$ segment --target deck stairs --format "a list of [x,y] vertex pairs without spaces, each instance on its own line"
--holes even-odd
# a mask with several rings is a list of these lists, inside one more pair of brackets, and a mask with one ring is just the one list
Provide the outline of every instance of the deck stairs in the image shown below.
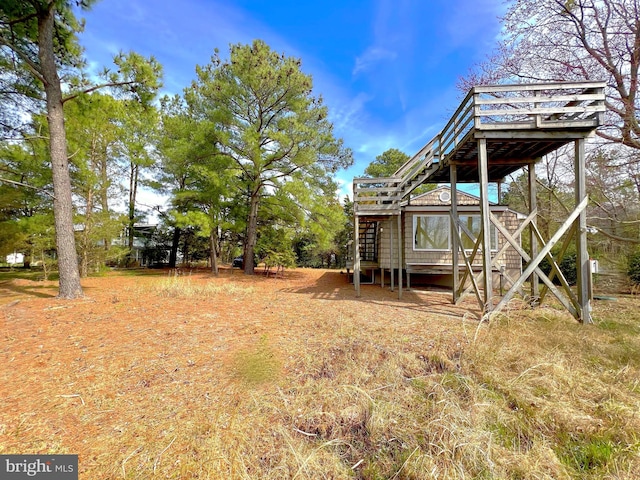
[[362,261],[371,262],[378,262],[378,222],[362,220],[359,225],[359,234],[360,256]]

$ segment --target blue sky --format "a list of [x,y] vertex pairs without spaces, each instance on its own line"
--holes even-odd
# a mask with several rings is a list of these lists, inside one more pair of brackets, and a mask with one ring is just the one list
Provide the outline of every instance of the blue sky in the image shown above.
[[494,48],[500,29],[498,17],[506,10],[502,0],[317,0],[313,2],[283,0],[279,1],[253,0],[102,0],[81,15],[86,19],[86,26],[81,38],[90,66],[98,70],[104,66],[110,66],[112,57],[120,51],[135,51],[146,56],[153,55],[164,66],[164,93],[180,93],[195,77],[195,66],[208,63],[215,47],[226,57],[230,44],[248,43],[257,38],[262,39],[275,50],[301,59],[303,72],[313,75],[315,95],[322,95],[329,110],[336,132],[354,152],[355,164],[347,170],[339,172],[338,179],[347,186],[378,155],[390,148],[397,148],[411,155],[432,138],[444,125],[457,106],[463,93],[456,90],[456,81]]

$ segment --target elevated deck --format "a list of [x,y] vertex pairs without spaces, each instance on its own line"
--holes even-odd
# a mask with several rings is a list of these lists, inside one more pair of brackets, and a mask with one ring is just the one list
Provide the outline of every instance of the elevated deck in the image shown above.
[[[591,322],[589,258],[587,250],[586,208],[587,204],[585,139],[604,123],[605,103],[605,82],[580,82],[489,86],[475,87],[470,91],[443,130],[388,178],[356,178],[353,183],[354,199],[354,238],[360,238],[359,230],[386,218],[390,220],[390,252],[397,248],[398,296],[402,297],[402,272],[416,273],[432,266],[404,263],[405,243],[403,236],[402,202],[419,186],[426,183],[451,183],[450,224],[451,228],[450,265],[464,265],[463,274],[458,267],[451,267],[454,304],[472,289],[485,315],[503,308],[516,293],[522,293],[525,281],[530,283],[532,306],[542,300],[548,290],[579,320],[586,323]],[[569,143],[574,143],[575,207],[550,239],[545,239],[537,228],[535,165],[542,157]],[[528,167],[529,214],[512,235],[489,208],[488,182],[498,182],[523,167]],[[467,231],[458,214],[457,183],[478,183],[480,192],[480,230],[477,237]],[[510,288],[495,306],[493,300],[493,273],[498,267],[500,255],[507,248],[511,248],[520,256],[524,269],[518,278],[511,278],[505,273]],[[577,286],[574,294],[563,275],[558,263],[574,239],[576,252]],[[360,240],[354,243],[354,281],[357,297],[360,293],[361,250],[367,250]],[[491,246],[491,228],[499,230],[506,242],[494,256]],[[551,279],[539,267],[545,257],[552,263]],[[462,231],[475,244],[470,254],[463,246]],[[529,252],[522,247],[520,237],[529,233]],[[552,282],[554,274],[560,278],[564,294]],[[551,250],[562,240],[557,262]],[[481,271],[473,264],[482,261]],[[539,280],[546,285],[540,292]],[[390,270],[393,285],[394,266]]]
[[353,184],[355,213],[359,216],[385,216],[398,214],[401,202],[416,188],[423,183],[450,183],[450,165],[456,165],[458,183],[479,183],[478,158],[478,140],[484,139],[486,143],[489,182],[498,182],[524,166],[534,163],[543,156],[576,139],[585,137],[602,124],[605,110],[604,82],[584,82],[488,86],[475,87],[470,91],[443,130],[437,135],[389,178],[355,178]]

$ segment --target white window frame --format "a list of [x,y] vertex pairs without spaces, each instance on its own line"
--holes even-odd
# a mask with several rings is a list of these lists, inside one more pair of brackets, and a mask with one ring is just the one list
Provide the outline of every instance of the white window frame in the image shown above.
[[[498,229],[490,222],[491,248],[491,252],[497,252],[499,244],[498,237]],[[481,223],[481,214],[469,214],[465,213],[458,215],[460,222],[464,218],[473,217],[477,217]],[[462,238],[470,239],[460,228],[459,230],[461,239]],[[464,249],[469,252],[473,251],[473,247]],[[494,246],[494,241],[495,243],[495,249]]]
[[[412,237],[413,249],[414,251],[418,251],[441,252],[446,252],[451,250],[451,232],[449,216],[442,214],[414,214],[413,217],[413,233]],[[447,245],[448,245],[446,249],[426,248],[419,248],[416,244],[416,238],[417,226],[419,219],[424,218],[429,218],[431,217],[441,217],[447,219]]]
[[[413,250],[423,252],[444,252],[451,251],[452,247],[450,220],[450,215],[433,213],[435,214],[414,214],[413,219],[412,238]],[[447,249],[425,248],[419,248],[416,244],[416,229],[420,218],[443,217],[447,218],[447,222],[448,226],[446,236],[447,234]],[[494,252],[498,251],[499,245],[498,229],[491,223],[491,251]],[[482,217],[479,213],[477,214],[465,213],[458,216],[460,220],[469,217]],[[468,238],[461,228],[459,230],[461,238]],[[472,248],[465,248],[465,251],[470,252],[474,249]]]

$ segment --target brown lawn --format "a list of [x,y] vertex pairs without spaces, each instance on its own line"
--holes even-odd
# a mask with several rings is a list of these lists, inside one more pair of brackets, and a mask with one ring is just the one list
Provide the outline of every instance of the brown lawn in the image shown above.
[[478,323],[479,309],[472,294],[459,308],[451,305],[449,291],[405,292],[402,300],[387,288],[363,284],[361,299],[339,271],[295,269],[280,278],[251,277],[224,268],[218,279],[201,270],[177,277],[161,271],[122,272],[83,280],[86,297],[75,301],[56,300],[55,283],[16,279],[0,282],[0,454],[78,453],[80,479],[175,478],[310,479],[325,478],[402,479],[491,478],[552,479],[579,478],[637,478],[640,473],[640,417],[638,300],[630,297],[595,304],[596,326],[585,327],[554,307],[518,311],[489,325]]
[[[197,421],[210,406],[237,402],[239,393],[257,375],[256,388],[264,390],[260,370],[243,374],[243,352],[255,352],[267,344],[280,386],[295,371],[301,349],[314,355],[336,343],[337,338],[354,328],[375,342],[376,337],[403,336],[413,349],[433,349],[434,342],[449,344],[453,350],[462,341],[464,320],[468,316],[473,324],[478,311],[475,303],[463,308],[450,306],[450,294],[445,292],[425,293],[405,292],[401,301],[387,288],[364,285],[359,300],[344,274],[338,271],[301,269],[287,271],[283,278],[248,277],[225,268],[218,279],[203,271],[176,278],[165,272],[143,272],[135,276],[113,275],[82,280],[86,298],[74,301],[57,300],[55,283],[14,280],[0,284],[0,316],[3,334],[0,340],[0,453],[79,453],[81,478],[93,479],[127,475],[127,464],[132,465],[144,453],[153,459],[153,472],[171,462],[179,450],[189,448],[190,441],[180,436],[195,434],[179,426]],[[151,465],[133,467],[142,477],[149,476]],[[224,420],[214,420],[211,428],[221,428]],[[205,286],[213,286],[219,290],[204,290]],[[160,458],[161,450],[172,444]]]

